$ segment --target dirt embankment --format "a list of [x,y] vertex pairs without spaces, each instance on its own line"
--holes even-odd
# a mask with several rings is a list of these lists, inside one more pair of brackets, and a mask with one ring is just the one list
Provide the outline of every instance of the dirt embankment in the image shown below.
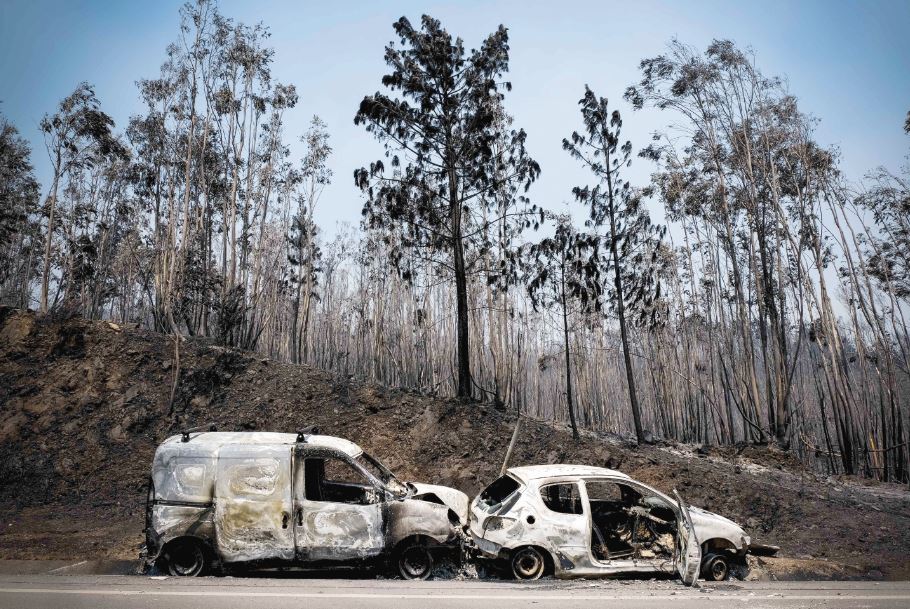
[[[145,484],[156,443],[185,427],[212,421],[225,430],[247,429],[292,431],[315,423],[325,432],[354,440],[408,479],[451,485],[473,495],[497,475],[515,422],[515,415],[492,408],[358,383],[311,368],[269,361],[248,353],[220,348],[190,338],[180,345],[180,379],[172,405],[170,398],[175,366],[173,338],[138,329],[78,319],[37,318],[31,313],[0,309],[0,558],[130,558],[136,556],[142,535]],[[651,446],[634,448],[618,439],[587,434],[577,443],[563,427],[524,420],[511,464],[570,462],[614,467],[665,491],[676,488],[688,501],[739,521],[756,540],[782,546],[781,558],[766,559],[763,571],[777,577],[850,577],[907,579],[910,575],[910,494],[905,487],[817,477],[780,452],[764,448],[706,450],[688,446]]]

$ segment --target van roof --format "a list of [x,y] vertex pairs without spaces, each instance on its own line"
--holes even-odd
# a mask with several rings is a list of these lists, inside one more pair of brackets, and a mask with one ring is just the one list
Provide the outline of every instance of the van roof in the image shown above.
[[[291,433],[269,432],[199,432],[190,434],[190,440],[186,443],[182,442],[181,434],[170,437],[161,444],[166,445],[178,445],[183,444],[214,450],[227,445],[273,445],[287,444],[292,445],[297,443],[297,434]],[[307,435],[305,444],[308,446],[334,449],[344,453],[353,458],[359,456],[363,451],[357,444],[342,438],[326,435]]]

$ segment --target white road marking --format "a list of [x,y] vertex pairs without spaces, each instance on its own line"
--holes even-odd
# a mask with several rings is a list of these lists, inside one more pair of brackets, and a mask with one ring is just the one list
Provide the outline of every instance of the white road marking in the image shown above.
[[[557,595],[536,593],[491,595],[471,594],[353,593],[287,592],[276,592],[244,591],[242,596],[249,597],[276,598],[322,598],[345,599],[372,599],[383,598],[407,600],[431,600],[436,599],[493,601],[502,600],[591,601],[613,600],[624,601],[667,601],[684,599],[688,596],[678,594],[666,595]],[[87,589],[75,589],[71,590],[48,588],[1,588],[0,594],[56,594],[120,596],[169,596],[234,597],[241,593],[236,591],[133,590]],[[714,598],[730,600],[756,600],[762,598],[775,598],[789,600],[905,600],[910,601],[910,595],[855,595],[844,594],[794,595],[776,593],[764,595],[757,594],[739,595],[729,595],[723,594],[706,598]],[[687,598],[697,598],[701,595],[693,595]]]
[[52,570],[48,572],[48,574],[52,573],[56,573],[64,570],[84,564],[88,562],[86,559],[77,563],[72,564],[63,566]]

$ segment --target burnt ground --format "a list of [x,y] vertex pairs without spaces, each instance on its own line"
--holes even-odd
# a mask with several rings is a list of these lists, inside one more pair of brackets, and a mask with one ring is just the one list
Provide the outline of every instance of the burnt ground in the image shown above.
[[[314,423],[325,433],[349,438],[373,453],[404,478],[453,486],[473,495],[498,475],[516,416],[484,404],[473,404],[359,383],[315,369],[267,360],[253,354],[213,346],[200,339],[186,339],[180,345],[180,379],[172,405],[170,398],[175,366],[173,338],[132,327],[78,319],[39,318],[31,313],[0,308],[0,559],[88,559],[137,557],[142,538],[146,481],[156,444],[185,427],[215,421],[220,429],[292,431]],[[576,443],[564,427],[524,419],[511,464],[574,462],[617,468],[666,492],[676,488],[688,501],[741,522],[754,539],[782,547],[779,558],[761,558],[754,573],[784,579],[872,578],[910,579],[910,492],[907,487],[842,477],[826,479],[807,470],[788,455],[770,448],[748,446],[708,449],[684,445],[634,446],[620,438],[586,434]]]

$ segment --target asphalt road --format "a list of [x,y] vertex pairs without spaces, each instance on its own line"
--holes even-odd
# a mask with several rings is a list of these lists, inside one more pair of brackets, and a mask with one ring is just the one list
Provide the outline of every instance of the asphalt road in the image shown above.
[[693,589],[672,581],[584,581],[562,582],[546,580],[524,584],[490,580],[409,582],[388,580],[345,580],[245,578],[202,578],[193,580],[131,576],[0,575],[0,608],[32,609],[109,608],[238,609],[320,608],[436,609],[485,607],[507,609],[532,606],[540,608],[658,608],[703,609],[707,607],[745,607],[749,609],[809,607],[852,608],[910,608],[910,582],[734,582],[719,584],[705,584]]

